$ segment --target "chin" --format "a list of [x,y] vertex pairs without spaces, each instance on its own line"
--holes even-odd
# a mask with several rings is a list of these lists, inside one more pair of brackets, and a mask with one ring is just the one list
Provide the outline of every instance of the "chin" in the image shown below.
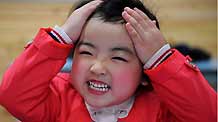
[[91,106],[97,108],[102,108],[108,106],[100,102],[86,102]]
[[92,100],[94,101],[90,100],[85,101],[91,106],[97,108],[101,108],[110,106],[112,105],[107,102],[109,101],[100,101]]

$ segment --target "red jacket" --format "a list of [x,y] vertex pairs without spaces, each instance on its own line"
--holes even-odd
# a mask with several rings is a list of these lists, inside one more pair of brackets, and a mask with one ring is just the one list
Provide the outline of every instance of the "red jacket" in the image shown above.
[[[84,103],[83,99],[74,88],[70,85],[69,80],[70,74],[57,74],[65,63],[72,46],[58,43],[53,40],[47,33],[51,29],[41,29],[35,38],[32,44],[27,47],[8,69],[4,74],[0,88],[0,104],[4,106],[8,111],[20,120],[24,122],[92,122]],[[183,56],[178,51],[174,50],[174,53],[160,65],[154,69],[149,70],[145,70],[145,72],[149,77],[154,88],[154,90],[150,92],[143,91],[137,96],[132,109],[127,117],[118,121],[127,122],[216,122],[216,93],[209,85],[200,72],[198,68],[189,63],[189,58]]]

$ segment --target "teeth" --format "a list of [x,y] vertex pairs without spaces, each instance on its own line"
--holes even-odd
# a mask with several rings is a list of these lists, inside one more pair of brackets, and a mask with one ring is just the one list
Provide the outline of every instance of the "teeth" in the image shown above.
[[90,88],[95,90],[104,92],[109,90],[110,88],[108,85],[104,84],[97,84],[90,81],[88,83]]

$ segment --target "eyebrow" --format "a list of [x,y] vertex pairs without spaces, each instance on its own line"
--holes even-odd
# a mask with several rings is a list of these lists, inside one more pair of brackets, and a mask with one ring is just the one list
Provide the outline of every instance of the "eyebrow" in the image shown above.
[[[119,46],[121,47],[116,47],[109,49],[113,52],[120,51],[127,53],[131,55],[133,55],[135,54],[131,51],[132,50],[127,47]],[[92,48],[96,48],[96,46],[89,42],[84,42],[82,41],[78,43],[78,47],[80,47],[82,45],[88,46]]]
[[110,50],[114,52],[118,51],[122,51],[130,54],[131,55],[135,54],[127,47],[114,47],[116,48],[113,48]]
[[78,43],[78,47],[80,47],[82,45],[88,46],[92,48],[96,48],[95,45],[92,44],[92,43],[80,41],[82,42]]

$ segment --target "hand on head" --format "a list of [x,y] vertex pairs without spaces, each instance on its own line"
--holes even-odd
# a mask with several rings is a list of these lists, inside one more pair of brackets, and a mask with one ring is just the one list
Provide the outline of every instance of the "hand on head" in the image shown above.
[[103,0],[95,0],[91,2],[90,2],[78,9],[77,9],[73,12],[62,26],[61,28],[64,30],[73,41],[78,39],[81,33],[83,27],[86,22],[86,21],[89,16],[96,8],[102,1]]
[[149,19],[147,15],[140,10],[136,8],[132,9],[126,6],[122,14],[123,18],[127,21],[126,25],[126,29],[128,33],[131,38],[136,51],[138,56],[142,62],[144,65],[148,59],[158,50],[166,43],[163,36],[155,24],[156,22]]

